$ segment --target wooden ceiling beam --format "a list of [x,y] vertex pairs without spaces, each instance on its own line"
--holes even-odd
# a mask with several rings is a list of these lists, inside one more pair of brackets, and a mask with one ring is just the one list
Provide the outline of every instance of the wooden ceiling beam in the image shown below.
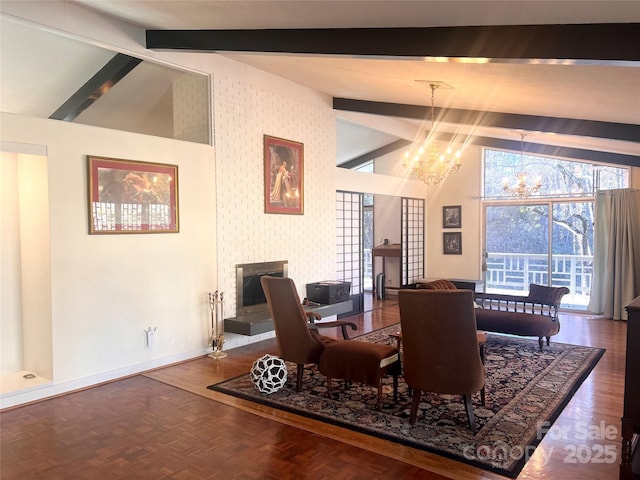
[[640,23],[607,23],[599,24],[525,25],[435,27],[421,28],[362,28],[290,29],[236,30],[146,30],[146,48],[157,50],[177,50],[339,55],[370,57],[393,57],[397,58],[418,57],[479,58],[490,60],[536,61],[565,61],[574,62],[620,64],[640,61],[640,49],[637,42],[640,37]]
[[137,66],[143,60],[119,53],[118,53],[68,99],[52,114],[48,117],[51,119],[62,120],[72,122],[85,110],[106,93],[118,82]]
[[[634,142],[638,142],[640,138],[640,125],[540,116],[454,109],[444,109],[434,106],[434,115],[438,122],[476,126],[502,128],[514,130],[535,131],[578,136],[584,136]],[[430,112],[431,106],[421,106],[340,98],[333,98],[333,108],[338,110],[414,119],[425,119]]]

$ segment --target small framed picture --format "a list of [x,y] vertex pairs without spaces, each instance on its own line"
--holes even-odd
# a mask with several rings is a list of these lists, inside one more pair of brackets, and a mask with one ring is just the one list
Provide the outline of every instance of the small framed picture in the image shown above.
[[447,232],[443,234],[443,249],[445,255],[462,255],[461,238],[461,232]]
[[443,228],[461,228],[461,206],[443,206]]

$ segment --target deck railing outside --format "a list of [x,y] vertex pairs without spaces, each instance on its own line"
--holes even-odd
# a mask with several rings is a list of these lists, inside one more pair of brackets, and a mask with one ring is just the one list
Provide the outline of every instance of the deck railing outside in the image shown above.
[[[487,261],[486,284],[486,292],[527,295],[531,283],[548,285],[548,255],[542,254],[489,253]],[[588,304],[591,287],[593,260],[593,256],[569,255],[552,255],[552,286],[567,286],[571,292],[563,298],[562,307],[580,310],[585,310]],[[371,249],[364,249],[364,290],[371,290],[373,281],[371,267]]]
[[[489,253],[487,260],[486,285],[486,292],[495,292],[517,294],[527,294],[531,283],[549,285],[548,255],[544,254]],[[567,286],[571,293],[563,298],[562,306],[568,308],[585,309],[588,304],[591,287],[593,260],[593,256],[569,255],[551,255],[551,286]]]

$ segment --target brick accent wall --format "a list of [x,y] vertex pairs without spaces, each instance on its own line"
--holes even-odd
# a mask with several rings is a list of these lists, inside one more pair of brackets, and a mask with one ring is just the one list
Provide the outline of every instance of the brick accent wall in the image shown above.
[[[218,289],[225,293],[225,317],[234,316],[236,303],[235,284],[235,264],[280,260],[289,260],[289,276],[295,280],[299,292],[303,297],[306,283],[334,278],[335,271],[335,117],[328,101],[326,105],[320,103],[316,94],[307,101],[293,99],[238,79],[214,76],[214,132],[216,156],[218,275]],[[304,215],[264,214],[264,197],[263,134],[304,143]]]
[[184,73],[172,83],[173,112],[173,123],[174,135],[176,139],[200,143],[209,143],[209,111],[207,102],[203,100],[208,98],[209,81],[206,76],[198,74]]

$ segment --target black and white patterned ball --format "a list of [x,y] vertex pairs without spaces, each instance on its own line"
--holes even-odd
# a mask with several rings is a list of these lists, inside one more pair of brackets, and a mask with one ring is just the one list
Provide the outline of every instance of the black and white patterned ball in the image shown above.
[[284,361],[276,356],[266,354],[253,363],[250,373],[252,380],[257,389],[261,392],[269,394],[273,393],[283,388],[287,380],[287,369]]

